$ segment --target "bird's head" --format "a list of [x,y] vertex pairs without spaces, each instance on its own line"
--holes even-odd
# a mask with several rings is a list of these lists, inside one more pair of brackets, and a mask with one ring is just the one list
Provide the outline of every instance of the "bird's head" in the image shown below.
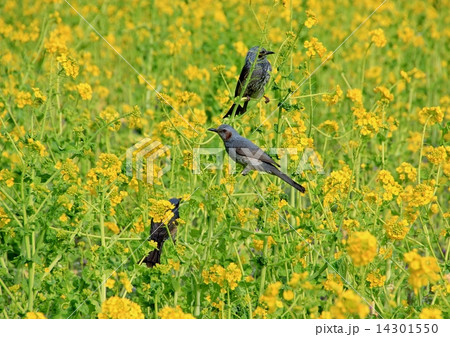
[[222,141],[226,141],[228,140],[234,135],[238,135],[237,131],[232,127],[231,126],[226,124],[222,124],[217,128],[211,128],[207,130],[210,131],[215,132],[224,140]]
[[179,207],[181,200],[181,198],[171,198],[169,201],[170,203],[174,205],[174,209]]
[[258,60],[262,60],[266,59],[266,56],[272,54],[276,54],[272,51],[269,51],[262,47],[256,46],[254,47],[252,47],[247,54],[247,60],[252,62],[254,61],[256,56],[257,56]]

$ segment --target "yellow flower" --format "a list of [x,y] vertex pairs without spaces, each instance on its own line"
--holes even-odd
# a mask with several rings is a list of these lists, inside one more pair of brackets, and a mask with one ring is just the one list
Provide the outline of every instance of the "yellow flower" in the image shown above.
[[27,105],[32,105],[32,101],[30,92],[18,91],[15,96],[15,102],[18,108],[22,108],[26,106]]
[[36,101],[39,101],[37,102],[42,103],[46,101],[47,99],[47,97],[43,94],[39,88],[32,88]]
[[294,292],[291,290],[287,290],[283,292],[283,298],[287,301],[292,301],[294,298]]
[[428,125],[433,125],[436,123],[441,123],[443,120],[444,115],[440,107],[436,106],[437,107],[426,107],[422,108],[419,112],[419,119],[421,123],[421,124],[425,124],[428,120]]
[[116,155],[111,154],[101,153],[95,167],[89,170],[87,174],[87,181],[86,188],[93,193],[95,188],[100,185],[109,185],[117,180],[121,180],[124,178],[120,175],[122,162],[118,159]]
[[363,266],[368,264],[373,260],[377,253],[377,242],[376,238],[367,231],[362,232],[353,232],[347,241],[347,253],[351,258],[353,263],[357,266]]
[[178,306],[174,308],[168,307],[166,307],[162,309],[158,312],[158,316],[162,319],[194,319],[194,317],[192,314],[188,314],[183,312],[180,306]]
[[8,216],[4,209],[0,206],[0,228],[2,228],[8,224],[11,220]]
[[256,315],[254,316],[259,317],[265,319],[267,318],[267,310],[261,307],[262,306],[256,306],[258,307],[254,310],[253,315]]
[[369,32],[369,36],[371,37],[371,41],[378,47],[380,48],[385,46],[387,42],[385,35],[383,30],[379,28],[380,29],[376,29]]
[[276,282],[274,283],[269,285],[265,291],[263,295],[261,295],[260,300],[260,302],[266,305],[268,309],[268,313],[272,313],[276,311],[277,308],[281,308],[283,306],[281,301],[278,299],[278,295],[281,287],[282,286],[281,282]]
[[349,89],[347,92],[347,96],[350,100],[358,105],[362,105],[363,102],[362,93],[361,89]]
[[339,85],[337,85],[336,88],[336,90],[334,94],[324,94],[322,97],[322,101],[327,102],[327,104],[328,106],[337,104],[343,97],[343,92]]
[[416,249],[413,250],[404,254],[404,260],[408,266],[409,278],[409,282],[413,288],[415,293],[417,294],[419,289],[423,286],[427,286],[429,283],[433,283],[440,279],[438,274],[440,270],[436,260],[434,257],[423,257],[418,254]]
[[143,319],[145,318],[139,305],[133,302],[128,299],[119,297],[118,296],[114,296],[109,298],[105,301],[102,304],[101,312],[97,315],[99,319]]
[[205,284],[209,284],[210,282],[218,284],[222,288],[229,287],[232,291],[238,286],[238,282],[241,280],[242,276],[241,270],[239,268],[235,263],[230,263],[227,268],[217,265],[212,266],[209,270],[202,270],[202,276]]
[[330,309],[330,314],[332,318],[337,319],[344,319],[349,317],[358,317],[362,319],[368,315],[370,311],[368,306],[362,300],[360,296],[355,293],[351,290],[349,290],[342,293],[338,298]]
[[83,101],[84,100],[91,100],[92,98],[92,90],[91,86],[87,83],[80,83],[76,87]]
[[386,229],[387,236],[391,239],[396,240],[400,240],[404,239],[410,228],[408,222],[404,219],[400,221],[398,221],[399,216],[392,216],[391,218],[387,220],[384,226],[385,231]]
[[38,152],[41,157],[45,157],[49,155],[48,154],[47,151],[45,147],[40,141],[32,139],[33,138],[28,138],[27,143],[28,141],[28,146],[33,150],[37,152]]
[[289,282],[288,281],[288,285],[294,288],[296,288],[300,285],[300,281],[301,281],[305,280],[308,276],[308,272],[306,271],[302,273],[293,273]]
[[399,174],[400,181],[401,180],[406,180],[407,177],[410,181],[415,181],[417,177],[417,170],[411,164],[404,162],[400,165],[400,166],[396,168],[396,170]]
[[241,41],[240,41],[233,43],[233,47],[234,47],[238,55],[245,57],[246,56],[248,51],[248,47]]
[[112,222],[106,222],[105,221],[104,226],[110,230],[115,234],[117,234],[121,231],[120,230],[116,223]]
[[433,187],[426,184],[419,184],[415,186],[408,185],[404,190],[399,196],[399,201],[403,201],[407,203],[411,207],[415,207],[424,206],[430,203],[435,199],[434,195],[434,191]]
[[66,75],[66,76],[70,76],[75,79],[78,76],[79,72],[79,68],[78,64],[75,63],[73,59],[69,57],[66,53],[64,53],[57,57],[58,64],[59,63],[64,70]]
[[158,200],[151,198],[149,200],[151,206],[149,210],[149,217],[153,218],[153,221],[155,222],[162,223],[160,222],[167,223],[174,215],[172,211],[175,207],[172,203],[167,200]]
[[370,281],[370,288],[378,287],[382,287],[384,284],[386,280],[386,276],[380,274],[379,270],[378,268],[375,272],[369,273],[366,279],[369,283]]
[[105,285],[107,289],[108,288],[111,289],[113,288],[115,284],[115,280],[110,278],[106,281]]
[[336,274],[328,274],[327,276],[327,280],[323,282],[324,289],[330,291],[332,291],[337,294],[341,294],[343,290],[343,284],[342,280],[340,276]]
[[424,148],[424,153],[428,160],[435,165],[438,165],[442,163],[446,160],[447,156],[447,152],[445,147],[443,146],[435,147],[429,146]]
[[304,41],[304,48],[308,49],[307,53],[305,54],[309,57],[316,56],[314,55],[318,54],[318,56],[322,58],[328,56],[324,54],[328,51],[327,50],[323,45],[321,42],[319,42],[317,38],[313,37],[309,40]]
[[373,137],[379,130],[382,126],[382,119],[373,112],[369,112],[361,105],[356,106],[352,108],[352,112],[355,117],[354,125],[355,123],[355,129],[359,128],[361,136],[366,136]]
[[329,135],[336,135],[339,129],[339,126],[336,121],[326,120],[326,121],[322,123],[319,125],[319,129],[323,130],[323,131]]
[[381,183],[384,190],[383,195],[383,200],[388,201],[392,200],[394,195],[395,196],[399,195],[402,190],[401,186],[395,181],[392,175],[389,171],[385,170],[381,170],[378,174],[377,179],[377,181]]
[[394,98],[394,96],[389,90],[389,89],[383,86],[379,86],[373,89],[375,93],[379,93],[382,95],[382,99],[386,101],[387,102],[392,102]]
[[307,15],[307,19],[304,24],[307,28],[311,28],[318,23],[318,21],[315,13],[311,10],[307,10],[305,11]]
[[26,317],[24,318],[29,319],[46,319],[45,315],[43,313],[39,312],[28,312],[27,314],[26,312]]
[[127,292],[132,292],[132,288],[133,288],[131,283],[126,273],[125,272],[121,272],[120,274],[119,272],[120,281],[124,287]]
[[204,80],[208,82],[209,82],[210,78],[210,74],[207,69],[201,68],[201,69],[196,66],[190,65],[189,64],[184,73],[186,76],[190,81],[195,80]]
[[[264,240],[253,239],[253,246],[256,251],[262,251],[263,249],[264,244]],[[276,243],[272,236],[269,236],[267,240],[269,241],[267,243],[269,250],[274,243],[276,246]]]
[[360,225],[359,221],[358,220],[350,219],[344,219],[343,223],[343,227],[348,231],[351,231],[359,227]]
[[346,196],[349,191],[350,185],[353,180],[352,177],[352,171],[348,165],[344,165],[343,169],[332,172],[326,179],[322,189],[325,194],[324,201],[324,205],[327,206],[332,203],[340,200]]
[[436,308],[423,308],[419,316],[420,319],[442,319],[442,311]]
[[112,131],[116,131],[120,129],[121,123],[120,118],[119,120],[120,115],[115,108],[111,106],[107,106],[106,108],[101,111],[99,115],[101,119],[103,119],[106,123],[110,124],[107,128]]
[[60,221],[65,222],[68,220],[68,217],[64,212],[59,218]]
[[79,175],[79,168],[72,159],[68,158],[63,162],[58,162],[55,166],[55,168],[59,170],[62,176],[64,181],[69,182],[78,182],[79,180],[78,173]]

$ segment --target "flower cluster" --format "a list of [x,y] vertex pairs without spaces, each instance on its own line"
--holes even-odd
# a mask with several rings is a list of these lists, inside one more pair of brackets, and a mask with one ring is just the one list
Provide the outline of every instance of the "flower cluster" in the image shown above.
[[419,184],[415,186],[407,185],[404,190],[399,196],[399,199],[404,202],[408,204],[408,206],[413,207],[417,207],[426,205],[430,203],[435,199],[433,187],[427,184]]
[[102,303],[101,311],[98,315],[98,319],[143,319],[145,318],[139,305],[133,302],[126,298],[122,298],[117,296],[112,296]]
[[209,270],[205,270],[201,273],[205,284],[214,283],[218,284],[222,289],[229,288],[233,290],[238,286],[238,282],[242,279],[242,273],[238,266],[234,263],[231,263],[225,268],[219,265],[212,266]]
[[430,307],[428,308],[423,308],[419,316],[420,319],[442,319],[442,312],[441,310],[437,308]]
[[327,275],[327,279],[323,282],[323,286],[325,290],[334,292],[336,294],[341,294],[343,290],[343,284],[342,279],[339,275],[332,273],[331,273]]
[[175,308],[169,307],[165,307],[158,312],[158,316],[162,319],[194,319],[195,317],[191,314],[184,313],[180,306],[176,306]]
[[0,228],[2,228],[7,225],[11,220],[8,216],[4,209],[0,205]]
[[351,258],[353,263],[357,266],[363,266],[368,264],[373,260],[377,253],[377,241],[375,237],[367,231],[362,232],[353,232],[349,237],[347,241],[347,253]]
[[374,112],[367,112],[365,108],[361,105],[362,106],[352,107],[352,111],[355,118],[354,125],[355,123],[355,129],[359,129],[361,135],[371,137],[375,136],[379,131],[379,129],[383,126],[381,118]]
[[402,181],[407,179],[411,181],[415,181],[417,177],[417,169],[410,164],[405,162],[403,162],[400,166],[396,168],[397,173],[399,173],[399,179],[402,180]]
[[439,280],[439,272],[440,270],[436,260],[434,257],[423,257],[418,254],[416,249],[409,252],[404,254],[404,261],[407,263],[409,275],[409,282],[413,288],[414,292],[417,294],[419,290],[422,286],[426,286],[430,283],[433,283]]
[[340,295],[330,309],[330,314],[332,318],[337,319],[343,319],[351,317],[357,317],[362,319],[366,317],[370,312],[369,308],[367,304],[363,303],[361,297],[351,290],[347,290]]
[[369,273],[366,279],[369,283],[370,281],[370,288],[379,287],[383,287],[384,284],[386,280],[386,276],[385,275],[381,275],[379,269],[376,270],[376,271]]
[[81,83],[77,85],[78,94],[79,93],[80,95],[82,100],[91,100],[92,98],[92,90],[91,86],[87,83]]
[[384,226],[384,228],[386,232],[388,237],[393,240],[403,240],[410,229],[408,222],[404,219],[399,221],[399,216],[393,216],[387,220]]
[[430,126],[435,124],[436,123],[441,123],[443,120],[444,115],[440,107],[438,106],[436,107],[426,107],[422,108],[419,112],[419,119],[422,124],[426,123]]
[[268,309],[268,313],[272,313],[276,311],[277,309],[282,307],[283,305],[281,301],[278,296],[281,288],[282,284],[281,282],[275,282],[275,283],[268,285],[263,295],[261,295],[260,299],[260,303],[262,303]]
[[349,193],[350,186],[353,181],[352,176],[352,172],[348,165],[344,165],[342,169],[332,172],[326,179],[323,187],[323,191],[325,194],[324,201],[324,205],[327,206],[334,202],[340,201],[342,199]]
[[[439,165],[445,161],[447,157],[447,151],[445,147],[443,146],[436,147],[428,146],[429,147],[424,147],[424,153],[427,158],[431,163],[435,165]],[[448,148],[450,152],[450,147],[448,147]]]
[[325,57],[326,55],[327,50],[323,45],[317,38],[314,37],[309,40],[304,41],[304,48],[309,49],[306,53],[308,57],[312,57],[316,55],[316,54],[321,58]]
[[383,195],[382,193],[383,200],[388,201],[392,200],[394,196],[398,196],[402,190],[402,188],[394,179],[392,175],[389,171],[385,170],[381,170],[378,174],[377,179],[382,185],[383,191]]
[[149,209],[149,217],[153,219],[154,222],[161,223],[167,223],[174,215],[172,211],[175,207],[170,201],[166,200],[158,200],[151,198],[149,200],[151,206]]
[[381,28],[379,28],[369,32],[369,36],[371,37],[371,42],[373,42],[376,46],[380,48],[385,46],[387,42],[384,32]]
[[25,319],[26,318],[27,319],[46,319],[45,315],[43,313],[39,312],[28,312],[27,311]]
[[89,170],[87,174],[88,182],[86,188],[91,191],[97,186],[107,185],[111,184],[117,180],[123,180],[127,179],[121,174],[121,168],[122,162],[118,159],[116,155],[104,153],[100,155],[95,167]]

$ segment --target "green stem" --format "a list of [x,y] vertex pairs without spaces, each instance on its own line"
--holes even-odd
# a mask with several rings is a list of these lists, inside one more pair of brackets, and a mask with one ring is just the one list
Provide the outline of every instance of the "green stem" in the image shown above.
[[265,260],[267,256],[268,248],[268,237],[264,237],[264,239],[263,254],[264,264],[261,271],[261,276],[260,283],[259,296],[261,296],[263,294],[265,286],[265,280],[267,269],[267,265]]
[[424,125],[422,133],[422,138],[421,142],[419,158],[418,169],[417,177],[418,181],[418,184],[420,184],[421,178],[421,165],[423,154],[423,149],[425,134],[426,128],[430,117],[428,117]]

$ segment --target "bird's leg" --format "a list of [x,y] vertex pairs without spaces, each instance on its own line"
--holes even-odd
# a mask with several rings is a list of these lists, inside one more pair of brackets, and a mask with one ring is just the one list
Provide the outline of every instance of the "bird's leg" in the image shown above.
[[265,100],[265,104],[266,104],[270,102],[270,98],[267,96],[265,95],[263,96]]
[[246,176],[252,169],[253,168],[249,166],[251,165],[247,165],[243,170],[241,174],[244,176]]

